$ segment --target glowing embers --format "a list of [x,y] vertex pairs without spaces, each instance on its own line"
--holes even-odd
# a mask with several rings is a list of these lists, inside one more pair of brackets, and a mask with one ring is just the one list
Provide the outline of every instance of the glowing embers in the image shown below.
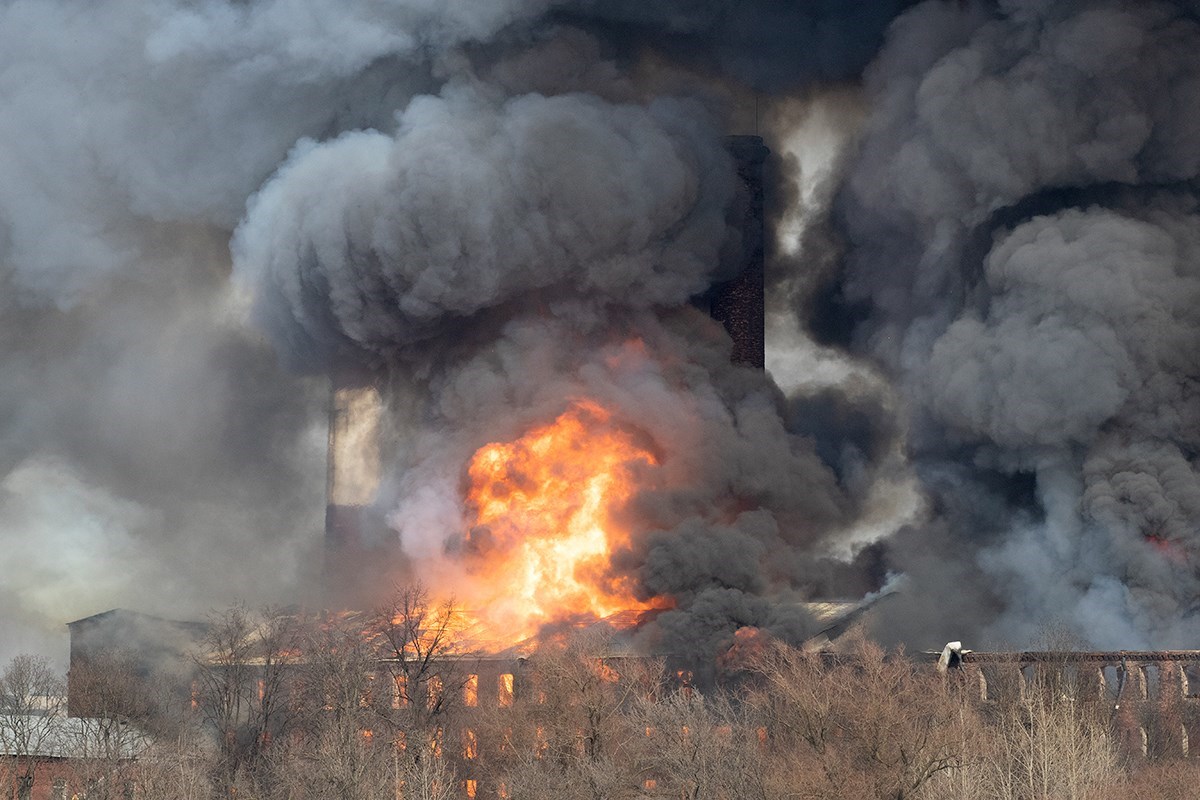
[[604,618],[621,611],[659,608],[663,603],[637,601],[627,579],[612,574],[610,556],[629,542],[628,534],[615,523],[612,512],[626,502],[634,492],[637,470],[657,464],[654,454],[632,433],[614,424],[608,411],[592,403],[578,402],[548,425],[534,429],[514,442],[489,444],[477,451],[468,468],[469,485],[468,502],[475,515],[475,524],[466,538],[472,573],[486,585],[486,606],[477,609],[491,629],[517,640],[531,636],[545,623],[581,617]]

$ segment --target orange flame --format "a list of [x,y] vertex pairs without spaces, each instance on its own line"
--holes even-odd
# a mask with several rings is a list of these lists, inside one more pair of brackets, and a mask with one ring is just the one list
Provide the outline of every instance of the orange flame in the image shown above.
[[717,665],[723,670],[734,672],[743,668],[757,657],[765,653],[772,639],[771,635],[754,626],[744,626],[737,629],[734,633],[734,640],[727,650],[717,655]]
[[638,465],[656,465],[656,457],[629,432],[614,424],[608,411],[593,403],[579,401],[549,424],[532,430],[513,442],[488,444],[476,452],[468,467],[468,506],[475,511],[475,524],[467,536],[467,550],[474,555],[473,576],[488,587],[482,594],[487,607],[475,610],[486,626],[512,640],[532,637],[545,623],[579,617],[603,618],[624,611],[662,607],[663,603],[638,601],[627,579],[612,575],[610,555],[629,543],[629,535],[615,523],[611,512],[629,499],[634,491],[634,471]]

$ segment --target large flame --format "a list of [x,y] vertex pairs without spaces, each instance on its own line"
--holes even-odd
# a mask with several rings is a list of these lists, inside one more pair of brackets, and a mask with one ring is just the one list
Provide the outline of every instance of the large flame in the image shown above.
[[656,457],[629,432],[613,424],[610,413],[594,403],[580,401],[549,423],[512,442],[488,444],[476,452],[469,465],[468,504],[476,519],[467,539],[482,604],[474,609],[474,616],[494,633],[513,642],[534,635],[545,623],[574,618],[605,618],[622,611],[640,611],[664,605],[660,602],[637,600],[627,579],[612,574],[609,556],[629,543],[629,535],[616,524],[611,513],[634,494],[634,470],[640,465],[655,465]]

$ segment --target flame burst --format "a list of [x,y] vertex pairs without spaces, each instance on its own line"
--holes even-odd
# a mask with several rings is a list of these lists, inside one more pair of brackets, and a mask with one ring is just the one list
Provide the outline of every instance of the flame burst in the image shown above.
[[488,444],[476,452],[468,468],[468,504],[475,512],[475,525],[467,536],[468,549],[475,557],[473,572],[487,587],[478,616],[493,630],[520,639],[532,636],[547,622],[582,617],[604,618],[621,611],[639,611],[662,606],[662,602],[637,600],[627,579],[612,575],[610,555],[630,542],[628,534],[616,525],[610,512],[628,500],[634,492],[634,467],[657,464],[655,457],[628,432],[612,424],[610,413],[593,403],[579,401],[550,424],[533,430],[514,442]]

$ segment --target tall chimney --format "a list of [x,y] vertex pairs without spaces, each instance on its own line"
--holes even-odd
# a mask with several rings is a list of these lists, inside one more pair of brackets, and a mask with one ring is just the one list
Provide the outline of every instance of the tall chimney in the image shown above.
[[758,135],[739,135],[726,138],[727,148],[736,161],[739,185],[732,211],[733,221],[741,231],[740,251],[732,254],[739,264],[738,273],[730,280],[714,285],[707,295],[710,316],[723,324],[733,341],[732,362],[760,368],[765,367],[764,243],[765,239],[763,166],[769,150]]
[[327,463],[327,499],[325,533],[325,585],[334,600],[347,600],[362,581],[362,571],[368,564],[367,552],[373,545],[375,521],[370,507],[380,483],[381,467],[380,442],[383,410],[380,395],[372,376],[360,370],[338,370],[332,375],[329,412]]

